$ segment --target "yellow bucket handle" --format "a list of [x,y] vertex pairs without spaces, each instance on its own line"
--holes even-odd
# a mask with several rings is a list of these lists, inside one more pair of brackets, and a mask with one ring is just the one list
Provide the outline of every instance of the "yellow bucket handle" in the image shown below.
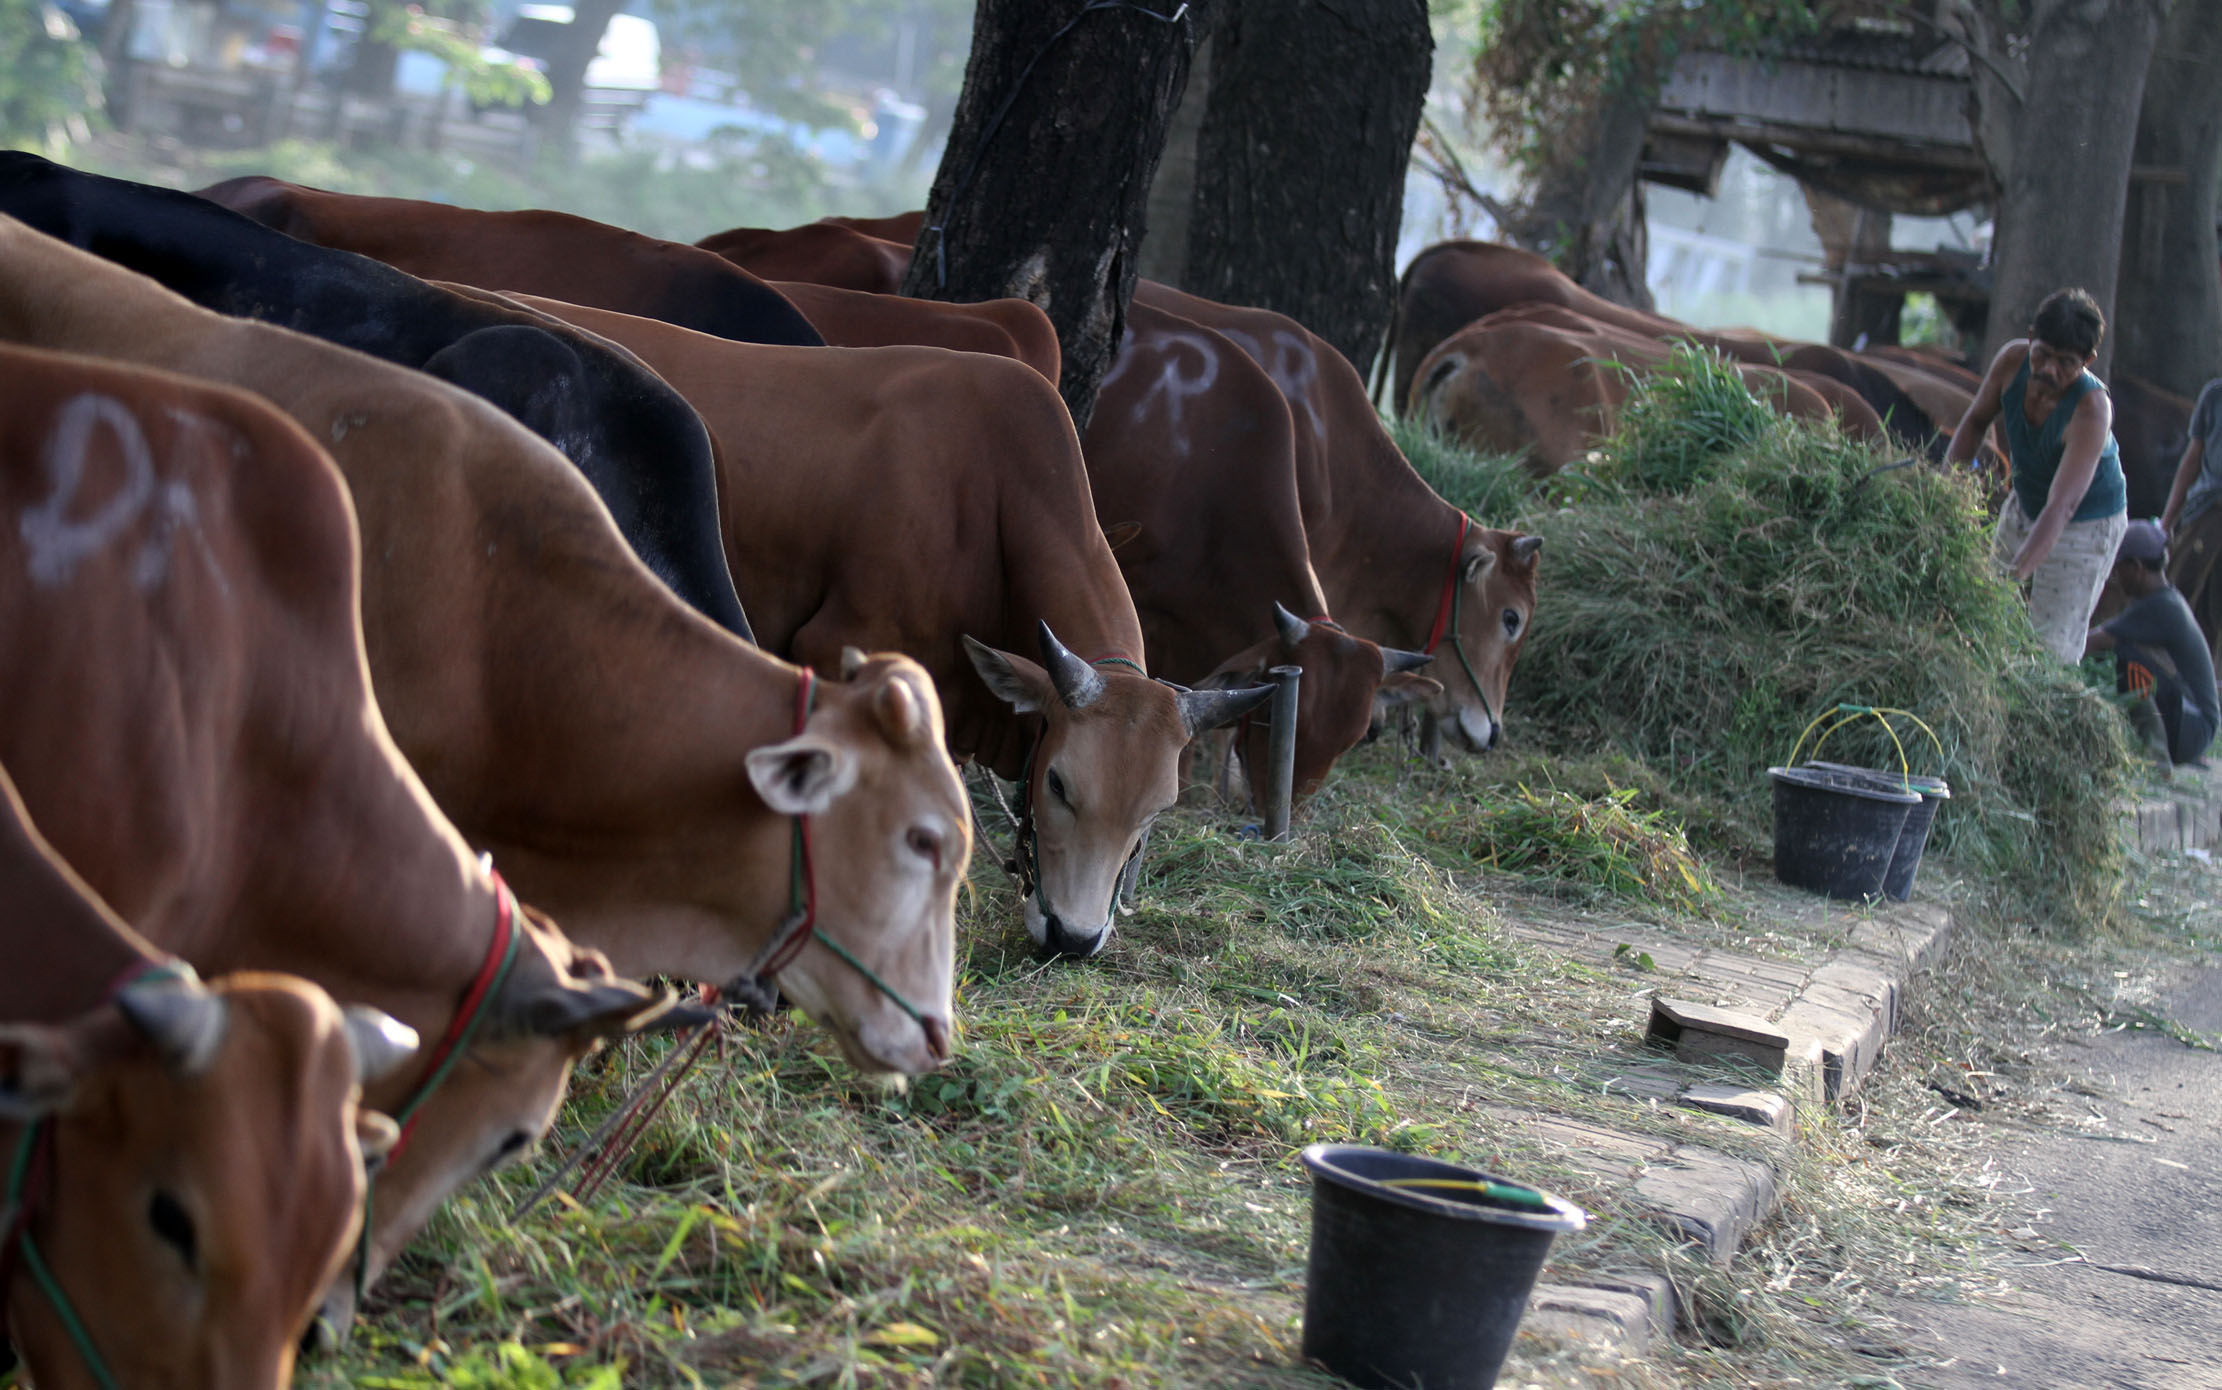
[[1903,709],[1840,703],[1816,716],[1803,730],[1788,759],[1788,765],[1795,766],[1800,752],[1816,727],[1833,715],[1837,717],[1814,743],[1813,753],[1817,756],[1829,738],[1839,729],[1863,717],[1872,717],[1882,724],[1892,742],[1900,763],[1902,785],[1910,789],[1910,768],[1903,745],[1888,716],[1897,715],[1909,719],[1927,735],[1937,752],[1940,768],[1944,765],[1945,755],[1941,742],[1931,728],[1917,716]]

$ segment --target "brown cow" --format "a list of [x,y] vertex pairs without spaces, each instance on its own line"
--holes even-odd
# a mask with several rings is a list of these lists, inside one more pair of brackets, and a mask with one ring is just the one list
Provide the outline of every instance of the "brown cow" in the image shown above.
[[[842,864],[843,873],[816,886],[816,928],[854,952],[918,1010],[916,1017],[807,940],[778,973],[781,984],[833,1030],[852,1059],[872,1069],[924,1070],[947,1056],[954,895],[970,846],[962,791],[938,739],[938,709],[922,673],[901,660],[874,661],[853,680],[819,686],[805,733],[795,735],[798,674],[698,620],[636,561],[597,500],[562,457],[476,398],[409,372],[260,323],[208,315],[145,281],[48,239],[0,225],[0,338],[31,334],[250,383],[329,442],[354,494],[369,557],[362,599],[374,681],[396,737],[440,803],[526,893],[562,914],[578,939],[606,946],[628,972],[727,981],[763,972],[773,931],[789,914],[795,814],[811,814],[818,861]],[[373,1276],[424,1214],[379,1202],[368,1270]]]
[[[728,516],[728,556],[766,647],[816,667],[835,661],[844,645],[876,644],[905,650],[927,667],[942,695],[950,750],[1023,784],[1033,833],[1020,852],[1030,878],[1024,914],[1030,936],[1052,954],[1095,954],[1109,939],[1115,887],[1155,816],[1177,798],[1179,754],[1195,735],[1237,718],[1270,691],[1178,691],[1146,676],[1143,631],[1094,511],[1072,424],[1053,388],[1019,363],[928,348],[783,350],[717,342],[667,324],[518,295],[517,300],[613,339],[645,359],[696,407],[717,440],[727,492],[750,500]],[[1008,649],[1039,644],[1039,664]]]
[[[429,1039],[441,1038],[498,944],[516,943],[501,988],[487,997],[471,1061],[424,1099],[413,1139],[379,1175],[375,1253],[396,1247],[446,1193],[544,1131],[575,1059],[602,1037],[647,1023],[666,1007],[544,922],[520,918],[394,750],[365,680],[353,515],[333,466],[300,429],[254,396],[184,378],[61,354],[0,346],[0,518],[0,621],[0,753],[47,838],[100,895],[149,939],[211,973],[264,968],[292,971],[391,1013]],[[32,278],[80,254],[9,223],[0,232],[10,273]],[[380,1110],[403,1110],[422,1085],[421,1068],[386,1078],[367,1097]],[[126,296],[122,324],[152,345],[160,330],[131,316]],[[20,301],[8,305],[0,337],[21,337]],[[100,280],[137,278],[99,262]]]
[[907,250],[914,245],[923,227],[925,213],[921,210],[915,210],[880,218],[863,218],[840,216],[830,216],[820,219],[818,224],[844,227],[868,236],[896,244]]
[[574,301],[661,318],[713,334],[745,341],[814,345],[821,340],[798,311],[760,278],[713,254],[573,215],[545,210],[487,211],[419,200],[344,194],[294,185],[263,176],[246,176],[201,189],[200,196],[305,242],[361,254],[421,278],[449,280],[488,288],[564,294]]
[[[1554,305],[1528,304],[1499,311],[1444,340],[1422,365],[1407,412],[1480,450],[1503,453],[1527,453],[1530,469],[1544,476],[1575,461],[1617,427],[1619,411],[1637,379],[1669,361],[1672,349],[1664,342],[1592,322]],[[1836,419],[1856,437],[1879,438],[1882,426],[1861,397],[1828,378],[1729,361],[1754,396],[1787,416],[1809,420]]]
[[[1127,332],[1103,381],[1083,447],[1096,511],[1112,525],[1136,523],[1139,530],[1114,552],[1136,606],[1156,669],[1187,684],[1218,680],[1254,686],[1277,664],[1301,668],[1293,789],[1298,801],[1314,793],[1338,758],[1369,734],[1378,708],[1441,692],[1436,681],[1412,673],[1430,658],[1354,637],[1333,620],[1305,542],[1289,410],[1273,379],[1232,341],[1190,320],[1138,302],[1130,307]],[[1254,802],[1264,795],[1268,728],[1253,717],[1237,744]],[[1257,639],[1271,616],[1272,636]]]
[[808,317],[829,345],[845,347],[926,346],[1004,356],[1027,364],[1055,386],[1061,369],[1061,347],[1054,327],[1040,308],[1025,300],[1008,298],[963,304],[905,298],[798,281],[775,282],[775,286]]
[[1415,257],[1402,276],[1382,366],[1393,364],[1394,408],[1409,413],[1412,387],[1424,359],[1453,334],[1481,318],[1514,306],[1546,304],[1639,337],[1661,340],[1688,339],[1751,366],[1791,368],[1834,379],[1858,394],[1877,417],[1908,445],[1938,458],[1956,420],[1939,430],[1887,374],[1832,346],[1791,342],[1748,329],[1701,330],[1666,317],[1613,303],[1579,286],[1545,258],[1523,250],[1488,242],[1452,241],[1426,248]]
[[1270,311],[1223,305],[1144,281],[1135,298],[1203,324],[1233,341],[1266,370],[1287,400],[1293,423],[1299,499],[1312,564],[1334,614],[1351,631],[1387,647],[1415,649],[1438,656],[1432,675],[1442,688],[1427,704],[1431,729],[1447,721],[1457,746],[1476,754],[1494,745],[1500,734],[1507,685],[1533,613],[1539,537],[1476,527],[1418,477],[1387,434],[1356,372],[1342,355],[1289,318]]
[[[364,1146],[391,1144],[392,1124],[355,1106],[359,1081],[405,1061],[414,1039],[390,1019],[358,1006],[345,1015],[319,987],[288,975],[241,973],[203,985],[128,929],[36,834],[11,779],[0,769],[0,943],[12,965],[0,978],[0,1163],[31,1151],[25,1189],[7,1194],[12,1216],[0,1256],[16,1273],[5,1289],[6,1333],[40,1386],[110,1384],[273,1390],[286,1383],[302,1328],[360,1228]],[[34,1253],[49,1270],[55,1293],[42,1289],[22,1265]],[[80,1322],[87,1344],[77,1346],[60,1321],[64,1306]]]
[[912,256],[911,247],[827,222],[786,229],[734,228],[699,239],[694,245],[719,255],[769,281],[799,281],[879,294],[898,294]]

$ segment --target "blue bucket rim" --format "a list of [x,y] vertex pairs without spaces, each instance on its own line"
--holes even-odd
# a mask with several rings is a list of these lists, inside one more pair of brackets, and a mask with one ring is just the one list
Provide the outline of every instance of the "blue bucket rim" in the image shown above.
[[[1299,1158],[1318,1183],[1327,1183],[1392,1204],[1454,1220],[1482,1221],[1557,1234],[1577,1232],[1585,1228],[1590,1214],[1565,1198],[1532,1185],[1445,1161],[1372,1146],[1335,1143],[1315,1143],[1301,1151]],[[1412,1176],[1432,1176],[1493,1182],[1535,1194],[1548,1208],[1543,1212],[1483,1201],[1459,1201],[1426,1194],[1422,1189],[1392,1187],[1349,1170],[1338,1161],[1355,1155],[1378,1155],[1421,1168]]]
[[1790,768],[1775,766],[1768,769],[1769,776],[1778,784],[1787,784],[1810,790],[1824,791],[1861,797],[1910,807],[1922,803],[1923,797],[1919,792],[1900,792],[1850,779],[1846,774],[1804,767]]

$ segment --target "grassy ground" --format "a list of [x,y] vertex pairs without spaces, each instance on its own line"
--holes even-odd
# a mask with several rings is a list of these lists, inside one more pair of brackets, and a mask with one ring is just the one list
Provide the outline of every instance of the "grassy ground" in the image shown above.
[[[1293,1155],[1307,1141],[1352,1140],[1450,1156],[1560,1191],[1598,1213],[1588,1232],[1558,1242],[1551,1278],[1586,1269],[1671,1269],[1696,1313],[1700,1339],[1647,1365],[1525,1340],[1504,1384],[1836,1383],[1859,1369],[1860,1287],[1954,1257],[1950,1228],[1874,1217],[1902,1188],[1950,1182],[1881,1164],[1831,1117],[1807,1121],[1817,1161],[1774,1149],[1747,1127],[1615,1093],[1606,1083],[1647,1059],[1640,1042],[1651,979],[1636,960],[1602,971],[1522,948],[1502,931],[1508,915],[1606,918],[1652,936],[1760,937],[1763,952],[1814,950],[1750,914],[1760,896],[1717,883],[1679,908],[1598,865],[1676,859],[1681,841],[1640,795],[1582,799],[1589,817],[1505,818],[1539,784],[1540,759],[1429,770],[1381,746],[1358,755],[1290,846],[1260,845],[1212,807],[1184,808],[1162,823],[1138,910],[1100,963],[1040,965],[1027,953],[1009,889],[981,855],[963,925],[960,1060],[902,1093],[855,1081],[816,1032],[795,1018],[733,1033],[606,1190],[583,1208],[557,1201],[512,1227],[505,1213],[551,1166],[546,1155],[458,1196],[371,1300],[371,1315],[344,1356],[303,1368],[304,1385],[1327,1385],[1296,1366],[1309,1187]],[[1527,1130],[1529,1112],[1563,1114],[1777,1164],[1791,1193],[1782,1246],[1723,1273],[1672,1249],[1661,1232],[1616,1210],[1611,1185]],[[655,1040],[616,1050],[581,1075],[553,1150],[587,1132],[668,1044]],[[1520,852],[1522,876],[1491,871]]]
[[[1645,1362],[1524,1338],[1504,1385],[1886,1385],[1903,1356],[1878,1294],[1976,1280],[1997,1198],[1937,1089],[2010,1079],[2016,1027],[2088,1005],[2068,964],[2122,948],[2117,796],[2126,765],[2111,711],[2073,676],[2037,662],[2009,592],[1985,568],[1978,501],[1959,483],[1910,471],[1862,482],[1879,457],[1827,434],[1785,432],[1706,380],[1700,363],[1678,399],[1638,403],[1629,434],[1540,488],[1513,466],[1409,439],[1415,461],[1454,502],[1546,536],[1544,596],[1513,700],[1513,749],[1439,770],[1386,743],[1348,758],[1290,845],[1260,845],[1212,806],[1187,806],[1161,821],[1138,908],[1102,961],[1044,966],[1030,958],[992,846],[979,854],[961,922],[960,1057],[900,1091],[857,1082],[802,1020],[737,1030],[601,1194],[508,1222],[507,1211],[551,1166],[546,1155],[454,1199],[377,1293],[352,1347],[303,1371],[306,1385],[538,1387],[608,1385],[1298,1386],[1328,1383],[1296,1365],[1308,1212],[1301,1146],[1341,1139],[1449,1156],[1563,1192],[1597,1219],[1555,1247],[1550,1276],[1665,1269],[1687,1310],[1683,1337]],[[1684,940],[1803,960],[1836,943],[1771,909],[1764,876],[1765,776],[1814,709],[1853,699],[1915,710],[1938,729],[1955,790],[1925,882],[1955,894],[1965,943],[1912,1040],[1848,1113],[1803,1114],[1794,1147],[1735,1123],[1628,1095],[1615,1079],[1660,1063],[1641,1048],[1652,974],[1640,944]],[[1530,1120],[1546,1113],[1770,1163],[1785,1193],[1779,1217],[1728,1271],[1698,1261],[1624,1206],[1593,1155],[1541,1137]],[[593,1128],[669,1043],[618,1048],[582,1072],[553,1149]],[[1632,950],[1600,969],[1520,944],[1507,923],[1561,918],[1626,932]]]

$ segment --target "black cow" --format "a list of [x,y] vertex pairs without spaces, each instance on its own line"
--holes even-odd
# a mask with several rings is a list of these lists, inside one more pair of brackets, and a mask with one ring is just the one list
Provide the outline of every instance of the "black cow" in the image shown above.
[[595,487],[642,561],[690,605],[735,635],[754,640],[723,556],[714,461],[708,433],[689,405],[628,352],[515,305],[460,296],[367,258],[300,242],[192,194],[82,173],[23,152],[0,151],[0,213],[147,276],[210,310],[266,321],[433,374],[489,400],[561,450]]

